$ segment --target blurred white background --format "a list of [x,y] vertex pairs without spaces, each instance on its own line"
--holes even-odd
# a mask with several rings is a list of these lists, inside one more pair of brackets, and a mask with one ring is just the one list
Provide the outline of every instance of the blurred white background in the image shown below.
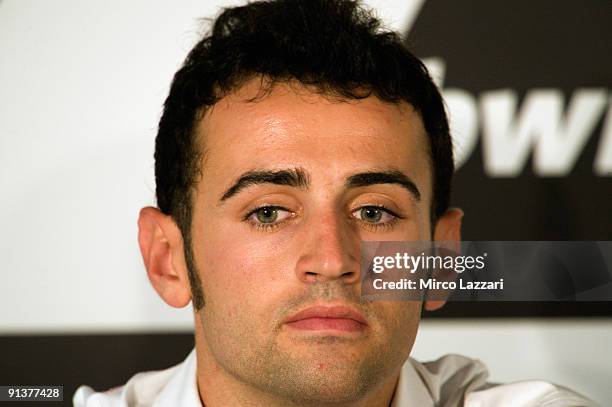
[[[172,75],[202,31],[201,17],[214,17],[221,6],[243,3],[239,1],[143,1],[59,1],[5,0],[0,2],[0,247],[1,262],[0,307],[0,335],[15,334],[94,332],[161,332],[190,330],[192,326],[190,309],[175,310],[164,304],[150,287],[138,253],[136,220],[140,207],[154,204],[153,149],[157,123]],[[421,359],[432,359],[446,353],[460,353],[483,360],[490,367],[493,381],[509,381],[532,378],[544,378],[574,388],[607,405],[612,405],[609,383],[612,371],[612,325],[609,320],[533,320],[488,320],[426,321],[422,326],[413,355]],[[404,32],[418,13],[421,1],[367,1],[376,8],[389,26]]]

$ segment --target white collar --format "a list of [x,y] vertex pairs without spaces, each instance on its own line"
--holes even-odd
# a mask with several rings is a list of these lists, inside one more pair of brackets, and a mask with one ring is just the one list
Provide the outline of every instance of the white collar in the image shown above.
[[197,385],[197,368],[195,348],[193,349],[184,361],[184,362],[177,366],[178,368],[174,373],[169,381],[160,393],[152,407],[202,407]]

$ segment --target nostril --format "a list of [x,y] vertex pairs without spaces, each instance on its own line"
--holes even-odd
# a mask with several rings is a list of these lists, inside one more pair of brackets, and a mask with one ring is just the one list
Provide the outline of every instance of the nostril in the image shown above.
[[347,282],[353,282],[358,280],[359,278],[359,273],[354,271],[347,271],[342,274],[341,277],[342,278]]
[[308,271],[304,273],[304,277],[303,278],[305,282],[307,282],[311,283],[319,281],[319,274],[316,272],[310,271]]

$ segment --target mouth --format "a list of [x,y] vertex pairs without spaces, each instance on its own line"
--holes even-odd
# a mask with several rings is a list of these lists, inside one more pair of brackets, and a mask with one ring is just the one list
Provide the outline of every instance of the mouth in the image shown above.
[[350,307],[341,305],[335,306],[318,306],[310,307],[296,313],[285,320],[284,324],[292,329],[303,331],[320,331],[342,333],[361,332],[366,330],[368,326],[367,322],[363,315],[358,311]]

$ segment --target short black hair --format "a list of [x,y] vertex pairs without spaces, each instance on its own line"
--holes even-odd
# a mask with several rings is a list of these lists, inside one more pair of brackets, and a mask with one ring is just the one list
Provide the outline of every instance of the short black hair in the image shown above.
[[360,99],[373,95],[389,103],[408,102],[419,113],[429,138],[433,176],[432,225],[448,209],[452,174],[454,169],[452,147],[447,117],[441,96],[422,62],[409,51],[398,34],[385,29],[373,13],[352,0],[276,0],[255,2],[243,6],[224,9],[214,22],[212,29],[190,51],[183,65],[174,76],[159,125],[155,149],[155,168],[157,203],[161,212],[173,216],[184,238],[185,251],[195,310],[204,306],[200,281],[193,260],[191,233],[193,191],[201,173],[200,165],[203,152],[199,151],[195,129],[205,110],[249,79],[260,77],[271,83],[294,80],[317,89],[321,94],[344,99]]

